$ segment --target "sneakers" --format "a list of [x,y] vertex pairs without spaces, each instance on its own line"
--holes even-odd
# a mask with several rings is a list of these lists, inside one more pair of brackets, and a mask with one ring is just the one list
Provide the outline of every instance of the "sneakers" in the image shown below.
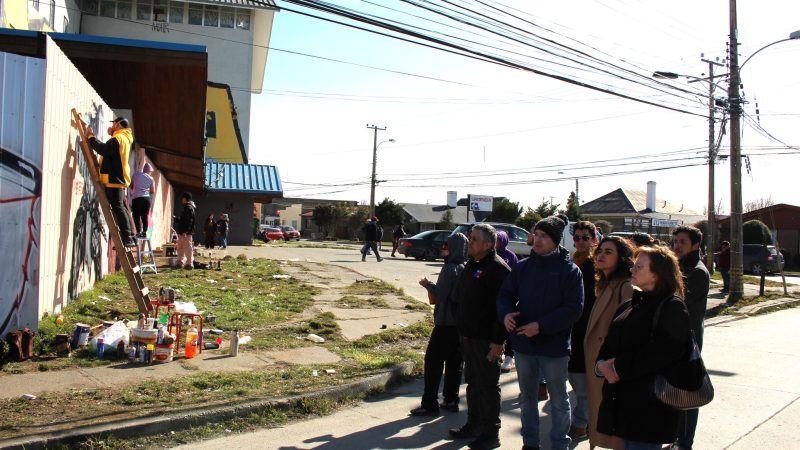
[[425,408],[424,406],[420,406],[410,411],[410,415],[414,416],[423,417],[434,417],[439,416],[440,413],[438,409],[437,410]]
[[574,440],[578,440],[583,439],[588,437],[587,428],[585,427],[578,427],[571,424],[568,436]]
[[499,438],[497,434],[487,435],[483,434],[468,444],[468,448],[475,450],[486,450],[499,448],[501,446]]
[[380,257],[379,257],[377,261],[380,262],[382,262],[384,258]]
[[454,428],[449,430],[449,434],[451,438],[458,439],[463,439],[477,437],[479,433],[477,429],[471,424],[468,423],[463,426],[459,428]]
[[512,356],[505,356],[503,363],[501,365],[501,372],[503,373],[507,373],[514,369],[515,368],[515,364],[514,357]]
[[448,402],[444,402],[440,403],[440,409],[443,409],[450,412],[458,412],[459,410],[459,402],[457,401],[452,401]]
[[549,396],[548,395],[546,384],[542,383],[539,384],[538,395],[538,400],[540,401],[544,401],[548,400]]

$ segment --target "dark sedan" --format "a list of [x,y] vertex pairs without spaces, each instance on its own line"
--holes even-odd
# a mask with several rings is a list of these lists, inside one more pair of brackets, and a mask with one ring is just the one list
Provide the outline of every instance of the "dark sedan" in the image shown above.
[[447,230],[433,230],[422,232],[414,236],[400,239],[398,251],[406,257],[413,257],[418,260],[424,259],[429,261],[433,261],[443,257],[441,250],[451,232]]

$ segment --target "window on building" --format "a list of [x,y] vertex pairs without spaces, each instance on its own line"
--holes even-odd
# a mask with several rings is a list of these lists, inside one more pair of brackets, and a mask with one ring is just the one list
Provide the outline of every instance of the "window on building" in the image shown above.
[[122,19],[132,19],[132,11],[133,9],[132,2],[128,1],[117,1],[117,13],[116,17]]
[[203,25],[206,26],[215,27],[219,26],[219,7],[217,6],[204,5],[204,14]]
[[55,1],[57,0],[50,0],[49,22],[52,28],[55,30],[55,16],[56,6]]
[[234,28],[235,18],[235,8],[223,7],[220,10],[220,19],[219,26],[222,28]]
[[169,22],[172,23],[179,23],[177,24],[183,23],[183,19],[185,6],[184,2],[173,2],[175,1],[169,3]]
[[237,9],[236,14],[236,29],[248,30],[250,29],[250,25],[251,11],[246,9]]
[[40,0],[31,0],[31,3],[34,8],[38,11],[40,6]]
[[100,14],[101,16],[113,18],[116,17],[116,0],[101,0],[100,7]]
[[153,13],[153,20],[160,22],[167,22],[168,16],[168,4],[167,0],[154,0]]
[[137,0],[136,5],[136,19],[148,21],[152,20],[152,0]]
[[202,5],[190,4],[188,14],[188,23],[192,25],[203,25],[203,9]]
[[67,33],[68,31],[69,20],[68,19],[65,15],[63,18],[63,27],[62,32]]
[[98,0],[83,0],[82,5],[82,12],[91,15],[98,15]]

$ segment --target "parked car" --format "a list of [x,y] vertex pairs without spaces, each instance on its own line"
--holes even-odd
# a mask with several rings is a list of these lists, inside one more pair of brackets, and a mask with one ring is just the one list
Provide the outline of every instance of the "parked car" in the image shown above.
[[280,228],[276,227],[264,227],[259,237],[265,242],[280,240],[284,240],[284,233]]
[[769,273],[780,272],[784,265],[783,257],[778,251],[776,247],[772,245],[768,245],[765,250],[764,245],[752,244],[743,244],[743,267],[744,271],[750,272],[756,275],[760,275],[762,271]]
[[425,231],[411,237],[400,239],[399,244],[398,251],[406,257],[413,257],[418,260],[424,259],[429,261],[433,261],[443,257],[441,250],[451,232],[447,230],[432,230]]
[[281,228],[285,241],[289,241],[293,239],[299,241],[301,236],[299,231],[297,231],[294,227],[290,226],[283,226],[279,228]]
[[[512,251],[521,259],[529,256],[532,249],[532,242],[528,242],[529,238],[529,232],[513,224],[489,222],[482,222],[493,226],[497,230],[505,231],[509,237],[509,243],[507,248]],[[560,244],[563,247],[571,254],[575,251],[574,242],[572,238],[573,227],[575,222],[570,222],[562,237]],[[470,230],[474,223],[464,223],[458,225],[452,233],[460,232],[468,236]]]

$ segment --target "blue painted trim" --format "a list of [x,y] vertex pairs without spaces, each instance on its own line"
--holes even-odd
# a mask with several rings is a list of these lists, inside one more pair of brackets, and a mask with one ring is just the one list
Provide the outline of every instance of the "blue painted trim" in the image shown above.
[[171,43],[165,42],[134,39],[120,38],[92,35],[83,35],[68,33],[60,33],[50,32],[49,35],[56,40],[72,41],[99,44],[115,45],[133,47],[148,48],[164,50],[207,53],[207,46],[197,45]]

